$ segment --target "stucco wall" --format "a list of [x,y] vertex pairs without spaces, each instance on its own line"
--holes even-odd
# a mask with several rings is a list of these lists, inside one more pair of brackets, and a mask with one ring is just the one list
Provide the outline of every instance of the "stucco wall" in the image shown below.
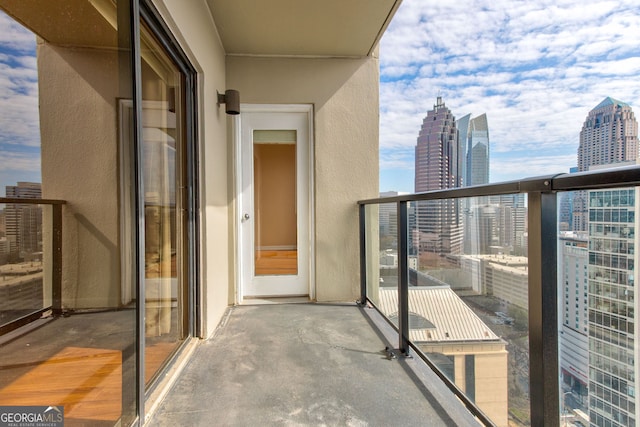
[[359,296],[359,253],[357,200],[378,196],[378,62],[377,58],[355,59],[312,59],[227,57],[227,87],[239,90],[242,103],[263,104],[314,104],[314,141],[315,265],[316,297],[318,301],[353,301]]
[[118,171],[117,100],[120,96],[117,52],[106,50],[57,47],[42,42],[38,46],[38,65],[43,193],[44,198],[61,199],[68,202],[63,211],[63,304],[66,309],[115,307],[120,304],[120,255],[119,248]]
[[232,290],[233,279],[230,256],[234,251],[230,237],[233,233],[230,227],[231,184],[228,171],[227,134],[227,124],[228,118],[224,111],[224,106],[219,108],[217,104],[217,91],[222,92],[226,89],[224,53],[217,34],[214,23],[204,1],[165,0],[155,0],[155,4],[181,46],[198,72],[198,106],[200,178],[201,232],[202,237],[200,271],[202,286],[204,328],[203,335],[208,336],[214,331],[228,305],[235,299]]

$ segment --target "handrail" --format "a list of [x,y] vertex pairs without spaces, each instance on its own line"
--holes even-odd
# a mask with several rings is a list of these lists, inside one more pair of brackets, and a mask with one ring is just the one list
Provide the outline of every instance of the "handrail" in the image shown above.
[[[409,339],[407,294],[409,270],[406,259],[408,255],[406,240],[408,232],[407,202],[494,196],[519,193],[528,195],[529,265],[528,269],[530,398],[531,412],[531,426],[556,426],[559,422],[559,402],[558,363],[547,363],[558,360],[557,268],[557,220],[558,204],[555,192],[612,189],[624,187],[640,186],[640,165],[615,167],[576,173],[566,173],[526,178],[520,180],[394,196],[368,199],[358,201],[360,224],[361,291],[360,304],[368,302],[375,306],[367,294],[366,216],[365,209],[367,205],[395,204],[397,209],[398,275],[398,350],[406,355],[409,348],[418,349]],[[493,425],[492,421],[451,382],[442,375],[443,380],[451,389],[485,425]]]
[[556,174],[526,178],[519,180],[439,190],[395,196],[361,200],[356,203],[362,205],[399,202],[404,201],[416,201],[499,195],[533,192],[558,191],[574,191],[588,189],[602,189],[629,186],[640,185],[640,166],[625,166],[585,172]]
[[37,314],[50,309],[55,317],[62,314],[62,208],[67,202],[63,200],[52,199],[30,198],[0,197],[0,204],[9,205],[47,205],[51,206],[51,260],[52,267],[51,276],[51,306],[46,307],[15,321],[3,326],[0,333],[5,333],[37,318]]
[[63,200],[51,199],[29,198],[12,198],[0,197],[0,204],[41,204],[58,205],[62,205],[68,203]]

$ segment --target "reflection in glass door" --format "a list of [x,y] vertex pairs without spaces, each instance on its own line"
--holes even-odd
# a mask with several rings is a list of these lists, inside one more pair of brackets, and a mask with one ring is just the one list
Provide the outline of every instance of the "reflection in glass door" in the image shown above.
[[186,222],[181,214],[185,211],[186,154],[185,101],[184,76],[144,24],[141,28],[143,113],[142,150],[141,164],[143,177],[145,248],[144,252],[145,302],[145,356],[144,379],[147,386],[188,335],[188,294],[187,277]]

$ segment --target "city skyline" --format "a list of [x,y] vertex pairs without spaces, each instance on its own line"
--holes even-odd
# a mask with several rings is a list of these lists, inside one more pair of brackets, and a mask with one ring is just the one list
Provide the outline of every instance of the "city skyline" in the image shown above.
[[640,10],[632,0],[613,3],[593,1],[584,2],[566,1],[559,5],[554,1],[528,2],[499,2],[492,1],[427,3],[421,0],[404,0],[381,41],[380,48],[381,79],[380,92],[380,191],[413,192],[413,152],[422,119],[440,95],[457,119],[469,113],[473,116],[486,113],[491,137],[491,159],[490,182],[508,181],[531,176],[565,172],[577,164],[576,159],[580,129],[589,111],[608,95],[636,108],[640,107],[640,85],[635,77],[640,71],[640,33],[634,30],[640,25]]
[[[640,107],[640,85],[634,77],[640,72],[640,34],[634,29],[640,26],[640,11],[633,1],[609,2],[567,2],[557,5],[553,2],[480,2],[428,4],[423,0],[404,0],[380,43],[380,191],[413,192],[414,147],[422,119],[440,94],[456,116],[487,114],[492,142],[490,183],[525,177],[520,166],[527,163],[527,176],[564,172],[576,165],[575,154],[579,141],[579,129],[590,109],[608,95],[636,108]],[[0,107],[2,111],[0,143],[0,188],[22,181],[40,182],[37,77],[34,35],[0,12],[0,24],[4,30],[0,36]]]

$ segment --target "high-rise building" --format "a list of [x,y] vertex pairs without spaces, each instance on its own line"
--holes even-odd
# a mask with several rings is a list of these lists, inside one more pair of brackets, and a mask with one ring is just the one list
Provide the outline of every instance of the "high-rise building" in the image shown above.
[[607,97],[597,106],[589,112],[580,133],[580,141],[578,151],[578,171],[587,171],[592,165],[609,165],[621,162],[632,161],[638,157],[638,125],[631,107],[626,103]]
[[[568,192],[564,193],[560,193],[558,198],[559,220],[560,221],[559,228],[560,231],[569,231],[573,230],[573,222],[574,202],[575,192]],[[578,166],[570,167],[569,173],[574,173],[578,172]]]
[[640,356],[637,344],[640,336],[635,319],[636,304],[635,285],[638,281],[637,256],[634,249],[640,246],[640,239],[635,231],[640,225],[640,219],[636,214],[640,191],[637,187],[612,190],[593,190],[588,192],[589,219],[588,280],[589,284],[588,301],[589,323],[589,410],[592,425],[629,426],[635,426],[640,405],[640,394],[636,392],[637,366],[636,361]]
[[489,136],[488,123],[486,114],[483,114],[469,121],[469,129],[467,133],[468,142],[466,156],[466,173],[465,186],[469,186],[485,184],[489,183],[489,166],[490,162],[489,143]]
[[[383,237],[389,236],[395,240],[397,236],[397,207],[395,203],[390,203],[388,204],[381,204],[379,207],[379,222],[380,236]],[[399,192],[393,191],[388,191],[386,192],[381,192],[379,197],[390,197],[397,196]],[[381,249],[387,249],[386,247]]]
[[459,172],[462,177],[462,182],[461,186],[469,186],[485,184],[489,183],[489,167],[490,161],[489,146],[489,134],[487,116],[483,114],[472,119],[470,113],[455,121],[458,132],[458,146],[462,153],[459,159]]
[[[462,166],[464,162],[464,148],[459,141],[455,118],[439,96],[433,110],[429,111],[424,119],[417,141],[415,152],[415,192],[421,192],[459,187],[463,185]],[[421,252],[448,253],[459,253],[462,248],[462,225],[460,204],[459,200],[445,199],[434,201],[418,203],[416,207],[416,222],[420,233],[419,247]]]
[[[640,394],[636,393],[636,379],[638,375],[635,361],[640,355],[636,344],[640,338],[635,322],[635,284],[638,280],[637,257],[634,249],[640,245],[640,241],[635,232],[640,219],[635,215],[636,203],[640,196],[638,188],[621,189],[592,190],[588,192],[577,192],[574,198],[573,229],[588,229],[589,401],[589,416],[591,424],[597,426],[605,425],[614,427],[636,425],[637,415],[636,408],[640,408]],[[588,114],[580,134],[580,143],[578,151],[578,170],[584,171],[637,163],[638,150],[638,128],[632,109],[628,104],[607,97]],[[578,311],[584,303],[580,297],[576,303]]]
[[[5,220],[6,236],[9,255],[14,260],[23,259],[31,254],[42,252],[42,210],[40,206],[31,204],[26,204],[8,203],[5,207]],[[31,199],[41,198],[41,183],[18,182],[16,186],[6,186],[6,198]]]
[[[489,183],[489,137],[486,113],[472,119],[470,113],[458,121],[460,146],[465,150],[462,172],[463,178],[463,186],[469,186],[485,184]],[[490,208],[488,197],[463,198],[464,226],[464,237],[463,242],[465,254],[487,253],[489,247],[499,245],[495,242],[495,238],[489,230],[498,230],[497,226],[492,225],[496,219],[495,206]]]
[[462,186],[468,186],[468,160],[467,155],[469,143],[471,114],[468,114],[456,120],[456,126],[458,130],[458,146],[465,151],[461,157],[461,162],[460,173],[463,178]]
[[585,397],[587,393],[589,381],[589,351],[588,318],[588,243],[586,233],[564,232],[559,235],[558,254],[559,258],[558,277],[562,282],[559,288],[562,302],[559,315],[560,329],[560,366],[561,376],[564,386],[573,392],[578,401],[583,405],[587,403]]
[[[588,113],[580,133],[580,139],[578,151],[578,171],[588,171],[592,166],[601,165],[613,165],[621,162],[634,161],[638,156],[638,125],[631,107],[626,103],[617,100],[607,96],[603,101]],[[573,213],[572,230],[577,231],[587,231],[587,216],[586,192],[576,192],[573,201]]]
[[441,97],[438,97],[433,109],[429,111],[423,121],[417,140],[415,151],[415,192],[421,192],[460,187],[463,183],[463,177],[461,173],[461,168],[464,152],[464,148],[460,146],[455,118],[450,109],[445,104]]

